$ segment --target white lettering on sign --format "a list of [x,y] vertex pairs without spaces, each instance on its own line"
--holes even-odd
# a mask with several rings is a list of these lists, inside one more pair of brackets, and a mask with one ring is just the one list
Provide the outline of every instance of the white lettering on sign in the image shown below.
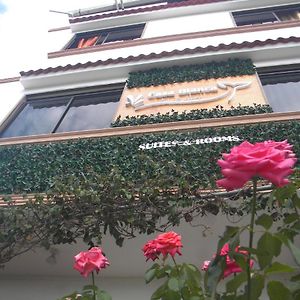
[[[126,105],[128,107],[130,106],[134,108],[135,111],[166,105],[187,105],[200,104],[212,102],[228,97],[228,105],[233,100],[237,90],[248,88],[253,82],[250,81],[246,82],[218,82],[216,87],[211,86],[205,87],[194,88],[180,89],[177,93],[173,91],[154,92],[148,93],[148,100],[152,102],[145,104],[143,95],[134,96],[130,95],[127,96]],[[201,94],[214,94],[218,93],[218,89],[225,90],[222,94],[217,95],[208,97],[201,98]],[[186,99],[180,99],[184,96],[188,96]],[[194,98],[190,97],[195,95],[199,95]],[[154,100],[160,100],[158,101],[152,101]],[[171,100],[170,98],[175,98]]]
[[178,93],[180,96],[184,96],[198,94],[213,93],[217,93],[218,91],[217,87],[200,87],[200,88],[182,89],[179,90]]
[[166,92],[152,92],[148,94],[148,98],[149,100],[153,99],[162,98],[166,98],[175,97],[175,92],[173,91],[168,91]]
[[177,141],[178,140],[172,141],[162,141],[143,144],[139,145],[139,150],[146,150],[160,148],[167,148],[179,146],[180,146],[203,145],[213,143],[217,143],[229,141],[230,142],[236,141],[237,143],[241,139],[237,136],[220,136],[215,137],[209,137],[191,140]]

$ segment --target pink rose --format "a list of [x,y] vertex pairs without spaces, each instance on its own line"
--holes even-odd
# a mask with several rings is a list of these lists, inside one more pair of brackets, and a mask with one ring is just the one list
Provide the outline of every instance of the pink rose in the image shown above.
[[107,259],[103,254],[101,248],[97,247],[94,247],[89,250],[84,252],[81,252],[74,257],[75,260],[74,269],[78,270],[84,277],[87,277],[91,272],[95,271],[99,271],[109,265],[109,263]]
[[165,257],[169,254],[174,257],[176,253],[180,255],[181,255],[180,249],[182,246],[181,240],[181,236],[174,232],[167,232],[157,236],[157,238],[146,243],[143,248],[144,256],[148,259],[146,260],[152,259],[153,261],[158,258],[159,255],[161,254]]
[[[229,245],[230,244],[226,243],[221,250],[219,254],[221,256],[226,256],[226,267],[223,273],[223,278],[225,278],[232,274],[236,273],[243,272],[243,269],[234,261],[236,260],[231,259],[228,254],[229,254]],[[240,249],[239,245],[235,250],[236,253],[239,253],[244,255],[246,261],[248,254],[248,252]],[[211,262],[212,261],[205,261],[203,264],[201,269],[205,271],[207,271]],[[254,262],[252,259],[250,262],[250,267],[252,268],[254,264]],[[215,254],[214,257],[216,256]]]
[[209,266],[211,262],[212,261],[207,260],[203,262],[205,263],[202,264],[201,270],[206,271],[207,271]]
[[286,177],[293,172],[292,168],[293,168],[297,160],[294,153],[292,151],[292,146],[285,141],[281,142],[269,141],[253,144],[246,141],[238,146],[232,148],[230,154],[223,154],[223,160],[218,160],[218,163],[221,168],[222,173],[225,178],[218,180],[216,184],[220,187],[223,187],[227,190],[231,190],[243,187],[244,184],[254,176],[260,176],[268,180],[278,187],[284,186],[290,182]]

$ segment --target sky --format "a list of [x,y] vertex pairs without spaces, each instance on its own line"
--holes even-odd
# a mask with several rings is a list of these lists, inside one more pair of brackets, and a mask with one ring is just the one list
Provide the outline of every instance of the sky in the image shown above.
[[[0,0],[0,80],[2,79],[19,76],[21,71],[35,70],[45,66],[48,60],[47,57],[49,36],[48,29],[69,25],[68,16],[63,14],[51,13],[48,10],[67,11],[73,11],[79,9],[103,6],[115,3],[115,0]],[[22,98],[24,93],[22,85],[17,82],[6,84],[0,84],[0,124],[5,119]],[[124,0],[127,2],[133,0]]]
[[[68,25],[68,19],[67,15],[54,13],[50,13],[49,10],[70,11],[82,8],[87,8],[106,5],[115,3],[115,0],[25,0],[0,0],[0,36],[1,40],[0,45],[0,79],[18,76],[20,71],[27,71],[31,69],[36,69],[43,65],[47,59],[47,43],[48,29]],[[124,0],[127,2],[133,0]]]

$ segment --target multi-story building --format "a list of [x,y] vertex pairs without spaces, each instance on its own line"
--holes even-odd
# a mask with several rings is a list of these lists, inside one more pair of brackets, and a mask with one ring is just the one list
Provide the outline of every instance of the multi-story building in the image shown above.
[[[159,176],[172,178],[171,183],[180,186],[181,176],[188,174],[184,182],[204,189],[213,187],[217,174],[216,161],[221,152],[242,140],[259,141],[269,139],[281,140],[286,139],[295,144],[295,150],[299,155],[300,83],[300,4],[293,0],[153,0],[115,1],[114,5],[89,9],[82,8],[69,13],[69,25],[49,30],[48,66],[42,69],[21,71],[20,78],[0,80],[0,94],[19,91],[20,101],[3,121],[0,130],[1,179],[0,193],[13,195],[17,204],[23,204],[22,194],[44,193],[51,188],[56,177],[66,178],[72,174],[87,176],[91,171],[105,175],[114,181],[111,171],[116,169],[132,184],[143,187]],[[58,249],[57,263],[45,262],[49,252],[39,249],[18,256],[6,264],[0,274],[1,298],[18,300],[52,300],[81,287],[85,282],[72,268],[73,255],[84,249],[85,245],[80,243],[75,245],[54,246]],[[113,238],[108,235],[103,238],[102,246],[112,264],[102,275],[98,282],[118,300],[149,299],[154,286],[145,286],[142,276],[147,267],[140,249],[149,236],[137,234],[136,238],[124,242],[123,248],[116,246]],[[185,223],[174,229],[183,234],[184,252],[183,260],[199,265],[214,252],[217,240],[228,219],[209,213],[191,222],[195,227]],[[215,205],[210,213],[220,208]],[[202,232],[203,226],[207,229],[204,236]]]

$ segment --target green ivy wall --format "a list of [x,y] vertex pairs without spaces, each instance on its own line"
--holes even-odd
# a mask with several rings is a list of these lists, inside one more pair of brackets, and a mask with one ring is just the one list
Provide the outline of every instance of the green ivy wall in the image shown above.
[[126,180],[140,186],[146,181],[156,177],[158,173],[163,173],[180,182],[180,176],[187,178],[191,186],[195,185],[204,187],[213,186],[216,178],[220,177],[219,169],[216,163],[222,152],[228,152],[232,146],[240,142],[231,141],[213,143],[186,145],[165,148],[154,148],[147,150],[139,150],[139,146],[148,143],[174,141],[186,141],[186,144],[193,140],[211,137],[232,136],[238,136],[242,141],[247,140],[252,142],[273,139],[278,141],[286,139],[292,144],[298,157],[300,157],[300,123],[296,121],[277,123],[268,123],[253,125],[218,128],[210,128],[187,132],[181,131],[118,137],[82,139],[63,142],[56,142],[44,144],[17,145],[0,147],[0,193],[4,194],[47,191],[58,177],[62,180],[67,179],[69,175],[79,175],[88,178],[92,173],[109,174],[112,169],[119,169]]

